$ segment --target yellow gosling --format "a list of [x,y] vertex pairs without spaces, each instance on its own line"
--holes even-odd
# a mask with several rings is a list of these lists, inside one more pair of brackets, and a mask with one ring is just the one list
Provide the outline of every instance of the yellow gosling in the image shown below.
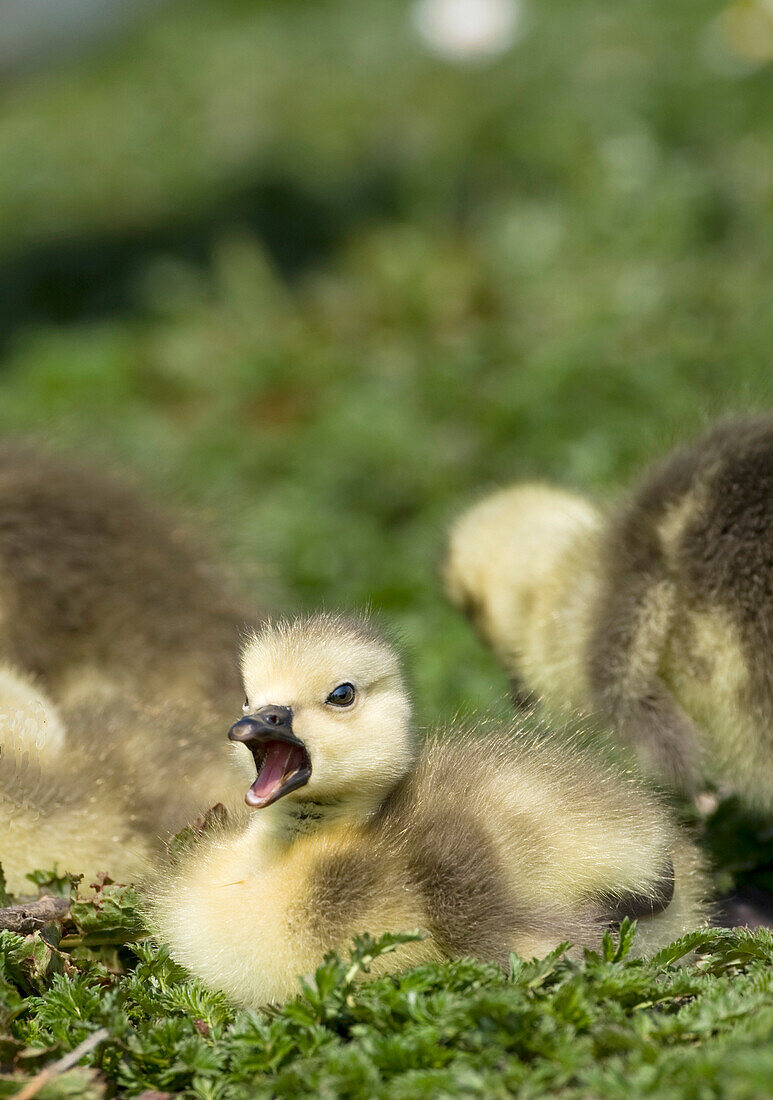
[[246,714],[229,731],[245,771],[250,818],[200,841],[158,879],[153,906],[158,932],[171,946],[173,956],[212,987],[249,1006],[280,1001],[296,993],[298,976],[311,973],[330,949],[345,950],[353,934],[423,929],[427,938],[379,961],[382,970],[395,970],[424,961],[471,955],[506,965],[511,950],[528,956],[544,953],[566,938],[579,948],[598,946],[604,931],[628,916],[639,918],[638,949],[649,953],[705,919],[706,883],[697,852],[661,803],[630,775],[601,765],[580,746],[549,735],[524,734],[516,730],[448,729],[420,742],[397,654],[368,621],[319,615],[267,627],[247,641],[242,656]]

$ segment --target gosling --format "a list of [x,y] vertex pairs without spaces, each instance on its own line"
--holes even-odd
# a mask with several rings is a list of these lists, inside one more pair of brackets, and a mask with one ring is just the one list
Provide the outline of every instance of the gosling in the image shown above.
[[[50,740],[32,741],[26,767],[12,766],[9,754],[0,774],[5,807],[24,805],[0,849],[0,859],[26,865],[26,871],[58,860],[61,868],[89,875],[104,869],[116,877],[135,876],[139,864],[133,853],[157,851],[165,838],[216,801],[240,800],[239,780],[225,747],[214,742],[210,730],[226,723],[241,692],[237,659],[243,627],[258,621],[251,603],[231,591],[229,582],[174,519],[146,503],[118,479],[25,442],[0,446],[0,660],[27,682],[33,711],[40,715],[36,692],[47,701],[41,705],[67,742],[66,756],[55,758]],[[78,844],[62,845],[61,815],[71,813],[77,799],[83,803]],[[0,746],[12,735],[7,723],[0,731]],[[46,776],[47,795],[33,793],[45,790],[33,776]],[[106,836],[119,838],[111,848],[102,842]]]
[[36,869],[67,869],[87,875],[90,882],[99,870],[115,869],[114,874],[140,875],[151,853],[147,844],[134,835],[128,810],[101,785],[102,778],[90,763],[94,754],[85,754],[86,767],[76,768],[68,756],[67,732],[58,709],[40,686],[14,668],[0,667],[0,850],[0,861],[10,893],[22,895],[32,891],[25,874]]
[[[88,884],[102,871],[123,882],[143,880],[173,834],[212,804],[213,776],[200,775],[199,743],[216,718],[211,711],[195,714],[190,710],[172,714],[140,701],[120,709],[97,701],[81,708],[72,727],[66,725],[61,712],[40,684],[11,666],[0,666],[0,860],[10,892],[21,896],[31,890],[26,874],[39,868],[83,875]],[[236,808],[233,790],[241,788],[237,771],[227,760],[235,778],[226,772],[226,790],[219,793]],[[159,743],[153,751],[143,750],[143,744],[154,729]]]
[[224,720],[240,687],[236,662],[242,628],[258,622],[254,610],[229,584],[178,521],[147,504],[121,480],[66,457],[50,455],[29,441],[0,445],[0,659],[38,679],[61,708],[98,694],[171,700],[196,698],[223,707]]
[[353,935],[423,929],[426,937],[376,961],[375,974],[468,954],[506,966],[510,952],[539,956],[566,939],[579,949],[598,946],[604,931],[628,916],[638,919],[637,949],[649,953],[705,919],[706,882],[695,847],[678,829],[666,808],[629,774],[601,765],[581,747],[549,735],[450,729],[419,743],[398,656],[368,621],[319,615],[265,627],[243,647],[244,715],[229,731],[248,779],[249,822],[205,838],[168,869],[156,889],[153,906],[156,928],[176,959],[213,988],[248,1006],[284,1000],[294,994],[298,976],[311,974],[329,950],[344,950]]
[[580,497],[548,486],[517,485],[483,500],[458,520],[451,531],[444,569],[447,594],[469,616],[525,695],[540,698],[551,712],[582,712],[600,717],[639,755],[646,769],[659,781],[691,793],[707,780],[736,790],[753,810],[773,811],[773,531],[773,418],[767,416],[724,423],[650,473],[622,506],[608,516]]

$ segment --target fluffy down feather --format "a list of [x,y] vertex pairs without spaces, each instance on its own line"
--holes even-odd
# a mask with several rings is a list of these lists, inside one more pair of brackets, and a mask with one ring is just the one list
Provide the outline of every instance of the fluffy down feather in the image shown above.
[[[579,948],[598,945],[604,930],[628,915],[639,917],[638,948],[650,952],[704,919],[706,883],[696,850],[662,803],[630,775],[601,764],[575,740],[512,730],[446,729],[419,743],[397,656],[368,624],[325,615],[267,628],[244,646],[242,666],[251,722],[261,731],[256,757],[243,750],[246,784],[274,750],[269,718],[282,718],[285,737],[295,737],[309,755],[310,779],[242,822],[203,840],[160,877],[153,907],[158,930],[179,960],[211,986],[246,1004],[256,1005],[292,996],[299,975],[309,974],[331,948],[342,950],[355,933],[424,929],[427,938],[379,961],[380,968],[394,970],[419,962],[470,954],[505,964],[511,951],[529,955],[544,953],[566,938]],[[346,683],[355,689],[354,701],[341,708],[330,701],[335,688]]]
[[677,452],[642,481],[624,504],[605,518],[583,499],[545,486],[521,485],[496,493],[461,517],[452,528],[444,570],[449,598],[469,614],[514,679],[553,710],[568,710],[599,716],[611,725],[657,778],[691,791],[704,777],[735,788],[750,805],[766,812],[773,807],[773,417],[768,416],[722,423],[693,445]]
[[243,626],[257,620],[246,602],[232,595],[226,582],[179,523],[145,503],[119,480],[74,461],[52,456],[30,442],[0,446],[0,659],[6,666],[0,673],[0,857],[13,888],[23,887],[23,873],[58,861],[61,868],[92,875],[99,869],[118,877],[135,877],[165,837],[215,801],[240,796],[240,783],[225,744],[217,734],[242,696],[236,660]]

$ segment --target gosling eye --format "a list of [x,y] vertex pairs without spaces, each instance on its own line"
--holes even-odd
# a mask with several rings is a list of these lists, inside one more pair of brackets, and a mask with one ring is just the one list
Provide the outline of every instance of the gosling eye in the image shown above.
[[250,706],[248,697],[245,697],[245,701],[242,707],[243,713],[247,714],[250,710]]
[[327,696],[326,703],[339,707],[347,707],[353,704],[356,694],[355,687],[349,682],[339,685]]

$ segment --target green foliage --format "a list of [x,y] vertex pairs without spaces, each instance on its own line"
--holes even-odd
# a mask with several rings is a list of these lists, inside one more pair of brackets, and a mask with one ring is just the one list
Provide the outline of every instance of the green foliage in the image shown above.
[[72,900],[70,907],[70,914],[76,929],[76,936],[69,938],[87,947],[135,941],[144,929],[141,913],[142,899],[135,888],[114,883],[108,878],[103,878],[95,892],[86,900]]
[[66,872],[61,875],[56,867],[50,871],[35,870],[25,876],[36,888],[40,895],[46,894],[61,897],[72,897],[82,879],[83,876],[75,875]]
[[7,881],[2,867],[0,864],[0,908],[5,907],[11,904],[11,899],[7,889]]
[[[4,936],[0,943],[3,997],[17,996],[3,1058],[28,1071],[31,1057],[36,1071],[102,1027],[108,1035],[84,1060],[128,1097],[149,1089],[200,1097],[397,1097],[545,1095],[622,1099],[624,1093],[657,1097],[753,1097],[771,1063],[758,1044],[773,1024],[773,940],[769,932],[707,930],[687,938],[649,962],[629,956],[633,926],[627,925],[618,938],[606,938],[601,955],[589,951],[582,962],[567,958],[564,946],[543,960],[513,959],[510,973],[466,959],[415,968],[401,976],[361,982],[373,960],[414,936],[358,937],[347,961],[329,955],[292,1002],[261,1011],[240,1011],[184,975],[164,950],[145,942],[132,947],[132,964],[121,973],[107,971],[96,962],[68,962],[69,974],[43,972],[34,964],[37,994],[28,996],[29,975],[19,963],[40,951],[40,936]],[[692,965],[673,965],[688,952],[695,953]]]

